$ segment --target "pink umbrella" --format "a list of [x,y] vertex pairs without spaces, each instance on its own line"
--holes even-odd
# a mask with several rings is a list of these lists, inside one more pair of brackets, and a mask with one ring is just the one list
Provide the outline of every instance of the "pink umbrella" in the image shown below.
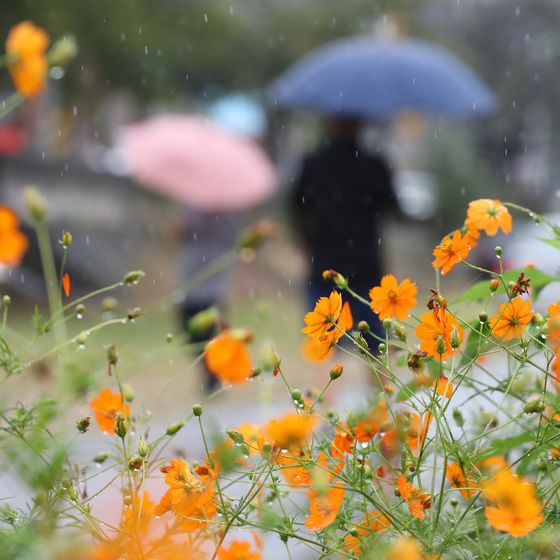
[[222,129],[203,118],[169,114],[155,117],[143,122],[125,127],[120,130],[119,146],[133,177],[145,186],[202,211],[220,211],[237,210],[253,206],[267,199],[274,193],[276,186],[276,175],[273,165],[265,153],[255,142]]

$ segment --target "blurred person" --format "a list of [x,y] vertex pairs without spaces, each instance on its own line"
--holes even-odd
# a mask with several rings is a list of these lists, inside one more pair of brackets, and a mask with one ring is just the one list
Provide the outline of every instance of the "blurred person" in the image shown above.
[[[219,311],[223,311],[228,282],[231,274],[231,267],[225,268],[204,278],[209,266],[232,248],[243,226],[243,219],[239,213],[229,212],[214,213],[188,209],[185,213],[181,236],[179,252],[179,263],[182,281],[186,294],[180,305],[181,328],[188,330],[190,343],[205,343],[218,334],[218,325],[214,322],[205,329],[188,329],[189,322],[196,314],[215,306]],[[204,389],[209,392],[218,386],[218,379],[205,368]]]
[[[312,309],[317,299],[328,294],[331,288],[322,278],[322,272],[327,269],[335,269],[347,278],[352,289],[367,299],[369,290],[379,283],[383,273],[381,231],[382,220],[391,210],[396,209],[396,199],[390,166],[382,156],[361,152],[358,139],[362,123],[358,119],[337,117],[327,120],[327,135],[319,149],[305,158],[293,195],[292,203],[296,229],[310,260],[310,274],[307,284],[309,302],[308,307]],[[363,304],[353,302],[352,309],[355,324],[364,319],[376,334],[383,336],[382,328],[375,314]]]

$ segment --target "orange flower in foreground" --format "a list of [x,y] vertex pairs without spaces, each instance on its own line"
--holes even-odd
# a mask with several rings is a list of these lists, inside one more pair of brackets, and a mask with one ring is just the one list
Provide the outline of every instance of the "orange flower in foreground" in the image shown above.
[[146,532],[149,524],[153,517],[155,508],[156,506],[150,497],[149,493],[146,490],[141,497],[134,494],[132,496],[132,504],[128,507],[123,508],[121,523],[121,528],[127,531],[133,531],[137,530],[141,532]]
[[305,314],[304,321],[306,325],[301,331],[311,337],[319,337],[325,334],[334,326],[338,319],[342,309],[342,298],[339,292],[333,290],[329,297],[322,297],[317,300],[314,310]]
[[19,229],[19,218],[8,206],[0,205],[0,264],[7,266],[17,266],[21,261],[28,247],[28,239]]
[[475,491],[471,489],[475,484],[471,477],[465,475],[464,471],[459,464],[451,463],[446,466],[447,467],[445,475],[451,486],[459,490],[462,496],[467,500],[474,496]]
[[386,408],[386,401],[379,401],[371,410],[366,417],[360,419],[354,428],[354,433],[358,441],[364,443],[369,441],[379,432],[381,427],[388,419]]
[[270,420],[266,428],[266,431],[276,447],[282,450],[286,450],[296,446],[301,446],[311,437],[312,430],[316,423],[315,418],[309,415],[293,412],[285,415],[279,418]]
[[453,385],[445,375],[441,375],[434,381],[433,385],[436,389],[437,394],[444,397],[448,399],[452,397],[453,391]]
[[312,475],[310,469],[314,464],[311,460],[309,454],[300,449],[294,452],[289,451],[279,454],[277,462],[281,468],[281,472],[285,479],[288,485],[295,487],[300,486],[309,486],[312,481]]
[[221,547],[218,551],[218,560],[260,560],[262,557],[260,550],[253,550],[251,543],[244,541],[233,540],[228,549]]
[[467,214],[467,221],[470,226],[480,230],[484,230],[487,235],[494,236],[500,228],[506,234],[510,232],[512,227],[512,219],[508,210],[499,200],[485,199],[479,199],[469,203]]
[[451,356],[454,352],[451,342],[452,333],[455,331],[459,341],[462,342],[464,337],[464,332],[454,317],[447,313],[445,309],[434,308],[434,310],[422,314],[421,321],[416,327],[416,335],[421,341],[420,348],[439,360],[439,355],[437,351],[438,340],[442,338],[445,348],[441,358],[445,359]]
[[418,541],[410,537],[400,537],[391,547],[388,553],[387,560],[424,560],[424,556],[422,547]]
[[515,475],[507,468],[496,473],[494,477],[483,487],[484,497],[497,507],[486,506],[485,514],[491,526],[514,537],[522,537],[537,528],[543,521],[542,507],[536,496],[535,489],[531,483]]
[[511,301],[501,304],[496,315],[491,318],[489,322],[492,330],[491,334],[495,337],[507,341],[512,339],[521,337],[527,324],[532,320],[534,313],[531,309],[531,303],[529,299],[523,300],[519,295]]
[[560,343],[560,300],[553,304],[548,305],[548,312],[550,316],[547,321],[548,327],[548,339],[555,344],[553,348],[556,352],[558,346]]
[[253,372],[250,354],[244,341],[238,337],[233,335],[230,331],[226,330],[213,339],[207,344],[205,352],[205,362],[208,370],[224,383],[239,384],[244,382],[251,377]]
[[363,520],[354,528],[358,531],[358,536],[348,535],[345,539],[345,549],[354,556],[361,556],[364,551],[363,545],[368,538],[374,534],[390,527],[390,522],[386,516],[377,511],[373,510],[368,512],[364,515]]
[[398,285],[396,277],[390,274],[382,277],[380,285],[372,288],[369,292],[369,296],[371,301],[370,306],[373,312],[378,314],[380,320],[388,319],[394,317],[402,321],[407,319],[409,310],[413,308],[417,302],[416,298],[417,290],[416,285],[407,278]]
[[429,493],[421,491],[418,487],[413,486],[406,481],[406,477],[401,474],[397,480],[397,486],[401,497],[406,503],[412,516],[422,520],[426,518],[424,511],[431,507],[431,497]]
[[179,520],[185,520],[182,525],[185,530],[191,530],[208,521],[216,515],[216,506],[213,500],[214,494],[214,483],[217,476],[216,472],[206,464],[198,465],[192,473],[186,461],[175,459],[159,469],[165,474],[165,481],[169,488],[154,511],[154,515],[159,516],[169,511],[174,512]]
[[9,32],[6,43],[7,66],[15,86],[21,95],[28,97],[34,97],[44,88],[48,70],[48,61],[45,55],[49,42],[49,36],[42,28],[35,26],[31,21],[24,21],[13,27]]
[[114,393],[107,387],[101,390],[98,396],[91,398],[90,405],[93,410],[100,429],[108,434],[115,435],[115,427],[117,416],[125,418],[130,417],[130,409],[129,405],[123,403],[122,397],[120,393]]
[[353,325],[353,319],[349,303],[345,302],[336,323],[336,327],[318,337],[307,337],[304,343],[302,351],[305,358],[312,362],[321,361],[330,356],[332,350],[345,332],[351,329]]
[[436,258],[432,263],[433,268],[437,269],[441,269],[441,274],[445,275],[457,264],[467,257],[471,247],[468,234],[462,235],[460,231],[456,230],[451,237],[446,235],[439,245],[434,248],[433,254]]
[[319,492],[312,489],[308,494],[310,501],[310,514],[304,523],[311,531],[320,531],[333,523],[341,507],[344,497],[344,484],[338,480],[330,486],[325,492]]

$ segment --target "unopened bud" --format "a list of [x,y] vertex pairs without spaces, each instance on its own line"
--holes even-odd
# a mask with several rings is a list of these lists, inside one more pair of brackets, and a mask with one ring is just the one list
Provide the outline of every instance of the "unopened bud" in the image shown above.
[[139,471],[142,467],[144,463],[144,459],[140,456],[137,455],[130,458],[128,462],[128,469],[132,471]]
[[369,351],[369,347],[367,342],[360,332],[355,338],[355,340],[359,348],[359,349],[362,353],[367,352]]
[[193,414],[195,417],[199,417],[202,416],[203,410],[202,406],[199,404],[194,404],[192,408]]
[[444,338],[440,336],[437,339],[435,347],[436,352],[441,356],[442,355],[446,352],[446,344]]
[[405,342],[406,342],[407,338],[407,332],[404,326],[400,324],[394,322],[393,327],[393,331],[395,335],[400,341]]
[[538,312],[534,314],[533,321],[536,325],[540,325],[544,323],[545,322],[545,318]]
[[370,331],[370,327],[368,323],[364,320],[361,320],[358,324],[358,329],[361,333],[366,334],[368,334]]
[[455,326],[453,326],[450,337],[450,340],[451,346],[453,350],[457,350],[461,344],[461,340],[458,328]]
[[80,433],[84,433],[88,431],[91,422],[91,418],[89,416],[85,416],[81,418],[76,422],[76,427],[77,429]]
[[2,298],[2,303],[3,307],[8,307],[11,303],[11,297],[8,295],[4,295]]
[[131,506],[133,501],[132,496],[128,495],[124,495],[126,496],[123,496],[123,502],[124,506],[129,507]]
[[227,435],[231,438],[234,443],[238,445],[244,444],[245,442],[244,438],[242,434],[234,430],[226,430]]
[[500,282],[499,279],[495,278],[494,278],[489,281],[489,288],[491,292],[495,292],[499,287],[500,286]]
[[98,464],[103,464],[101,463],[105,462],[109,455],[108,452],[103,451],[98,453],[94,456],[93,461]]
[[486,323],[488,320],[488,315],[485,311],[481,311],[479,314],[479,319],[480,323]]
[[460,409],[456,408],[454,408],[452,414],[454,420],[458,427],[463,427],[465,422],[464,423],[464,418],[462,413]]
[[302,395],[300,390],[298,389],[293,389],[291,393],[292,399],[295,401],[301,401],[302,399]]
[[544,404],[540,396],[537,396],[530,399],[524,404],[523,409],[524,413],[529,414],[537,413],[541,413],[544,409]]
[[117,364],[119,359],[119,355],[116,347],[113,343],[106,348],[106,353],[107,359],[110,365],[114,365],[113,366]]
[[174,337],[172,333],[167,333],[166,336],[166,342],[169,343],[173,342]]
[[123,284],[126,285],[133,285],[138,284],[141,278],[145,276],[145,274],[142,270],[139,270],[135,271],[131,271],[126,274],[123,279]]
[[79,320],[82,317],[85,311],[85,305],[81,304],[77,304],[75,308],[75,314]]
[[143,436],[140,436],[138,443],[138,453],[140,457],[144,458],[147,456],[149,449],[148,445],[146,441]]
[[71,501],[77,501],[79,496],[79,495],[73,483],[65,490],[67,490],[67,494]]
[[70,247],[72,243],[72,235],[69,231],[64,231],[60,240],[59,241],[60,245],[61,245],[66,249]]
[[124,383],[123,385],[122,383],[122,391],[123,397],[126,402],[132,402],[134,399],[134,391],[132,387],[128,384]]
[[74,340],[79,346],[84,346],[86,342],[89,335],[87,331],[83,331],[77,335]]
[[40,192],[34,187],[29,187],[24,190],[24,200],[27,212],[33,222],[39,224],[44,221],[46,214],[46,203]]
[[277,223],[271,220],[263,219],[250,226],[240,234],[238,241],[238,247],[241,249],[254,249],[261,245],[264,241],[277,235],[279,231],[279,227]]
[[115,310],[118,306],[118,301],[115,297],[109,296],[103,299],[101,304],[101,308],[103,312],[110,312]]
[[385,343],[379,343],[378,348],[379,353],[385,353],[387,348],[386,347]]
[[331,380],[335,380],[339,378],[342,375],[343,371],[343,366],[339,364],[336,364],[331,368],[330,373],[330,378]]
[[326,269],[328,270],[323,271],[322,276],[324,280],[329,280],[333,281],[336,286],[342,289],[346,289],[348,286],[348,280],[341,274],[335,270],[331,269]]
[[384,319],[383,322],[383,328],[387,331],[390,329],[392,325],[392,321],[389,319]]
[[48,52],[48,60],[50,66],[65,66],[77,55],[78,51],[77,43],[75,39],[72,35],[68,35],[61,38],[56,41]]
[[187,323],[186,327],[188,332],[192,335],[196,337],[207,335],[215,327],[219,320],[220,316],[218,309],[214,305],[193,315]]
[[501,257],[503,253],[503,250],[501,246],[496,246],[495,249],[495,253],[498,258],[502,258]]
[[124,439],[128,431],[126,419],[122,416],[119,413],[116,418],[115,428],[115,432],[118,437],[122,439]]
[[395,392],[395,387],[392,385],[388,383],[385,383],[383,387],[384,392],[390,395],[394,394]]
[[128,321],[132,321],[139,317],[143,314],[143,309],[139,307],[135,307],[137,308],[130,309],[127,314]]
[[185,423],[181,422],[176,422],[178,423],[173,423],[168,426],[166,432],[167,436],[173,436],[181,430]]

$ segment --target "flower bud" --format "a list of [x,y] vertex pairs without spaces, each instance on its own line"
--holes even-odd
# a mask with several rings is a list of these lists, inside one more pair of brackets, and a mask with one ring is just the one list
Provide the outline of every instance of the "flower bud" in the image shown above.
[[544,404],[540,396],[536,396],[531,398],[524,404],[523,408],[523,412],[527,414],[540,413],[544,410]]
[[192,336],[198,337],[208,335],[212,329],[216,326],[220,318],[219,310],[213,306],[211,306],[193,315],[188,321],[186,326],[188,333]]
[[122,383],[122,389],[123,397],[126,402],[132,402],[134,399],[134,391],[132,387],[128,384],[124,383],[123,385]]
[[339,378],[342,375],[343,371],[343,366],[339,364],[336,364],[331,368],[330,373],[330,378],[331,380],[335,380]]
[[479,319],[480,323],[486,323],[488,320],[488,315],[485,311],[481,311],[479,314]]
[[127,312],[127,317],[129,321],[133,321],[137,318],[141,316],[143,312],[142,308],[138,307],[131,309]]
[[393,327],[393,331],[395,335],[400,341],[405,342],[407,341],[407,333],[406,328],[402,325],[394,322]]
[[119,414],[117,414],[116,419],[115,428],[115,432],[118,437],[122,439],[124,439],[128,431],[127,422],[125,418]]
[[167,436],[173,436],[181,430],[184,425],[184,422],[176,422],[178,423],[173,423],[168,426],[166,432]]
[[386,343],[379,343],[378,348],[379,353],[385,353],[387,348],[385,344]]
[[445,341],[443,337],[439,336],[436,342],[435,349],[437,353],[441,356],[442,355],[446,352],[446,345]]
[[139,471],[142,467],[144,464],[144,460],[141,456],[137,455],[136,455],[132,457],[131,457],[128,462],[128,469],[132,471]]
[[238,445],[244,444],[245,442],[243,435],[241,433],[234,430],[226,430],[227,435],[231,438],[234,443]]
[[450,337],[450,340],[451,346],[453,350],[457,350],[459,347],[461,343],[461,341],[458,329],[456,326],[453,326]]
[[103,464],[101,463],[105,462],[109,455],[108,452],[103,451],[98,453],[94,456],[93,461],[98,464]]
[[369,347],[367,342],[364,337],[360,334],[358,334],[355,338],[355,340],[361,352],[367,352],[369,351]]
[[254,249],[261,245],[264,241],[277,235],[280,229],[278,224],[271,220],[263,219],[250,226],[244,231],[241,234],[238,239],[238,247],[241,249]]
[[83,304],[77,304],[75,308],[75,314],[79,320],[83,315],[84,313],[86,308],[85,307]]
[[8,307],[11,303],[11,297],[8,295],[4,295],[2,298],[2,303],[3,307]]
[[386,331],[390,330],[390,329],[392,325],[392,321],[389,319],[384,319],[382,325],[383,323],[383,327]]
[[126,496],[123,496],[123,504],[125,507],[129,507],[131,506],[133,501],[132,496],[128,495],[124,495]]
[[83,416],[85,417],[80,418],[76,423],[77,430],[81,433],[84,433],[88,431],[91,421],[91,417],[87,416]]
[[458,427],[462,428],[463,427],[465,423],[463,415],[460,409],[458,408],[454,408],[452,414],[454,420]]
[[261,453],[263,458],[268,459],[270,456],[272,451],[272,447],[270,442],[265,441],[262,446],[262,450]]
[[197,403],[198,404],[194,404],[192,408],[193,414],[195,417],[199,417],[202,416],[203,410],[202,406],[201,405]]
[[545,322],[545,318],[541,314],[537,312],[534,316],[532,320],[536,325],[540,325],[544,323]]
[[35,224],[39,224],[43,222],[46,216],[46,203],[39,190],[34,187],[27,187],[24,191],[23,195],[27,212],[31,219]]
[[133,285],[138,284],[141,278],[145,276],[145,274],[142,270],[139,270],[135,271],[131,271],[127,273],[124,277],[122,281],[124,285]]
[[173,342],[174,337],[172,333],[167,333],[166,336],[166,342],[169,343]]
[[78,501],[79,495],[73,483],[67,489],[66,487],[67,494],[70,500],[74,501]]
[[89,335],[87,331],[83,331],[77,335],[74,340],[79,346],[84,346],[86,342]]
[[358,324],[358,329],[361,333],[366,334],[368,334],[370,331],[370,327],[368,323],[364,320],[361,320]]
[[390,395],[394,394],[395,392],[395,387],[392,385],[388,383],[387,383],[383,385],[383,388],[384,392]]
[[138,453],[140,457],[145,458],[148,454],[149,448],[147,443],[143,436],[139,436],[138,447]]
[[501,257],[503,253],[503,250],[501,246],[496,246],[495,249],[495,253],[498,258],[502,258]]
[[57,40],[48,52],[48,60],[50,66],[66,66],[78,53],[78,49],[76,39],[71,35],[67,35]]
[[115,297],[109,296],[103,299],[101,304],[101,308],[103,312],[110,312],[115,310],[118,306],[118,301]]
[[495,278],[494,278],[489,281],[489,288],[491,292],[496,292],[500,285],[500,283],[499,279]]
[[322,276],[324,280],[332,280],[336,286],[342,289],[346,289],[348,286],[348,280],[341,274],[335,270],[331,269],[326,269],[328,270],[323,271]]
[[294,401],[298,401],[298,402],[302,400],[302,395],[300,390],[298,389],[293,389],[291,393],[292,398]]
[[116,347],[113,343],[106,348],[106,354],[109,364],[113,366],[117,364],[119,359],[119,355]]
[[71,246],[72,242],[72,235],[69,231],[64,231],[60,240],[59,239],[59,244],[63,246],[66,250],[67,249]]

